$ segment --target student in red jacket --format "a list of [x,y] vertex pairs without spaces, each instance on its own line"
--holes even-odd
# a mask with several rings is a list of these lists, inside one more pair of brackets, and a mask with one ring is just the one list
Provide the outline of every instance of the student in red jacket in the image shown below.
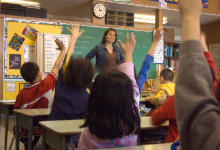
[[[169,122],[168,132],[165,141],[166,143],[175,142],[176,139],[179,135],[177,127],[176,119],[175,106],[174,99],[174,95],[170,97],[158,108],[151,113],[152,119],[152,123],[156,125],[162,124],[164,122],[168,120]],[[215,97],[215,93],[218,81],[216,69],[214,62],[208,49],[206,45],[205,39],[205,35],[203,32],[201,35],[201,41],[203,48],[204,54],[208,63],[210,67],[211,72],[213,79],[213,94]]]
[[210,52],[209,52],[207,47],[206,44],[206,37],[205,33],[202,32],[201,35],[201,41],[203,48],[204,54],[206,58],[206,61],[207,59],[209,65],[213,72],[212,74],[213,78],[213,95],[216,96],[216,94],[215,94],[217,86],[218,80],[216,69],[215,65]]
[[178,132],[176,120],[175,106],[174,99],[174,95],[170,97],[159,107],[159,108],[153,111],[151,115],[152,117],[152,123],[157,125],[161,124],[166,121],[169,120],[169,124],[168,131],[165,141],[165,143],[167,143],[174,142],[179,135]]

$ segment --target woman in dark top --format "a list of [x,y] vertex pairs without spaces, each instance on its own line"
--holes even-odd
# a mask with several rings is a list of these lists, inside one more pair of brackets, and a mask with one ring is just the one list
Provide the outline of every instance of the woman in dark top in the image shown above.
[[86,59],[87,57],[90,61],[94,56],[96,56],[95,73],[98,72],[105,70],[113,70],[117,65],[117,63],[124,59],[124,58],[119,47],[115,45],[115,44],[117,40],[117,33],[114,28],[110,28],[106,30],[103,36],[102,42],[94,47],[86,56]]

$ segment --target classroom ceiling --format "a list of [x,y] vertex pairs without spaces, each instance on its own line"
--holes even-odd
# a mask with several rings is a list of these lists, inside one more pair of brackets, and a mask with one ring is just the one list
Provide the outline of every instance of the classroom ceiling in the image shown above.
[[[63,16],[67,16],[85,18],[90,18],[91,0],[27,0],[29,1],[38,2],[42,8],[48,9],[47,10],[48,14]],[[123,11],[134,12],[140,14],[150,15],[154,16],[155,14],[155,10],[156,9],[143,7],[126,5],[119,4],[111,3],[107,3],[107,9],[118,10]],[[166,10],[164,10],[163,16],[167,18],[168,22],[165,26],[177,27],[181,27],[182,21],[181,23],[180,13],[176,11]],[[220,16],[202,15],[201,16],[201,24],[204,24],[215,21],[220,20]]]

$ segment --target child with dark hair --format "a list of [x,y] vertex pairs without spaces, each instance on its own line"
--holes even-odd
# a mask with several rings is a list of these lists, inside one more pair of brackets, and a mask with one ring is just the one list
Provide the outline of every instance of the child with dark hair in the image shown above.
[[[62,67],[59,72],[59,74],[55,88],[55,92],[54,101],[52,107],[51,113],[49,116],[49,120],[65,120],[82,119],[86,119],[86,109],[87,103],[89,96],[89,92],[87,89],[91,86],[92,82],[93,75],[93,66],[89,60],[83,58],[79,58],[73,59],[74,46],[77,40],[81,35],[84,31],[79,32],[79,24],[75,24],[75,26],[71,25],[72,29],[67,28],[71,34],[71,39],[67,50],[67,54]],[[80,135],[74,136],[66,136],[66,149],[72,148],[76,148],[76,144],[78,143]],[[63,43],[62,45],[57,45],[60,47],[64,47]]]
[[155,105],[155,108],[157,108],[161,105],[162,105],[165,100],[171,96],[175,94],[175,84],[173,84],[174,75],[173,71],[172,71],[169,69],[163,69],[160,74],[160,81],[161,85],[158,87],[157,92],[155,96],[154,95],[147,97],[146,96],[146,100],[150,102],[151,104]]
[[[174,95],[170,97],[157,109],[155,110],[151,113],[152,124],[159,125],[168,120],[169,122],[168,132],[165,141],[167,143],[174,142],[179,135],[177,127],[176,118],[175,105],[174,101],[175,103]],[[210,71],[212,76],[213,86],[213,95],[215,96],[216,85],[218,80],[217,77],[217,73],[215,67],[214,62],[208,49],[205,43],[205,35],[203,32],[201,35],[201,41],[203,49],[204,54],[209,65]],[[217,94],[216,96],[218,96]]]
[[[59,76],[55,87],[55,93],[54,100],[51,113],[49,117],[49,120],[61,120],[80,119],[84,119],[86,116],[86,106],[89,95],[89,94],[86,89],[90,87],[92,83],[93,73],[93,69],[92,65],[89,60],[82,58],[73,59],[73,56],[74,46],[77,40],[81,35],[84,31],[79,32],[79,25],[75,23],[75,26],[72,25],[72,31],[68,28],[71,34],[71,38],[70,43],[67,50],[67,55],[62,67],[59,72]],[[63,43],[60,47],[64,47]]]
[[125,45],[122,45],[120,41],[119,42],[121,49],[124,54],[125,58],[125,63],[118,66],[117,70],[102,72],[97,76],[95,81],[92,86],[91,91],[88,102],[87,113],[85,123],[80,127],[85,127],[81,135],[78,148],[79,150],[88,149],[92,149],[111,148],[115,147],[136,146],[137,142],[137,135],[140,130],[140,119],[136,99],[139,93],[138,87],[136,82],[134,78],[134,66],[132,62],[132,55],[134,47],[136,42],[135,37],[132,32],[129,42],[128,39],[128,35],[127,33]]
[[[23,64],[20,70],[21,74],[25,81],[29,82],[31,85],[26,87],[21,90],[17,96],[15,104],[14,109],[25,109],[42,108],[46,108],[51,107],[52,101],[52,95],[55,85],[57,79],[57,75],[59,70],[59,66],[60,66],[65,54],[65,49],[60,49],[61,51],[51,71],[43,81],[42,79],[42,75],[37,64],[33,62],[28,62]],[[27,139],[28,138],[23,136],[27,133],[27,130],[22,127],[22,133],[20,137],[20,140],[23,144],[24,142],[25,150],[28,149]],[[33,145],[32,146],[30,145],[29,147],[34,147],[34,146],[37,142],[39,139],[39,137],[35,136],[33,141]],[[38,126],[38,119],[34,121],[34,126]],[[63,42],[56,39],[55,42],[58,44]]]
[[[52,100],[52,95],[55,85],[57,79],[57,75],[59,70],[59,67],[62,61],[65,54],[65,49],[61,49],[61,51],[51,71],[43,81],[42,79],[42,75],[37,64],[33,62],[28,62],[23,64],[20,70],[21,74],[25,81],[29,82],[31,85],[26,87],[21,90],[17,96],[15,104],[14,109],[22,109],[43,108],[47,108],[51,106]],[[54,41],[57,43],[62,43],[57,39]]]

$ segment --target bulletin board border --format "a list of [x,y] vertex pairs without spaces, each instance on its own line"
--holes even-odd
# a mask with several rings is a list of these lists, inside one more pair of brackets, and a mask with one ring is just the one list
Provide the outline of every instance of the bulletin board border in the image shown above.
[[8,58],[7,57],[7,41],[8,27],[8,23],[11,22],[23,23],[32,24],[45,25],[61,27],[61,30],[63,25],[56,22],[48,22],[32,20],[19,19],[9,18],[4,18],[4,49],[3,47],[4,51],[4,55],[3,59],[4,63],[4,67],[3,71],[4,79],[22,79],[22,76],[16,75],[7,75],[7,67],[8,69],[7,62]]

